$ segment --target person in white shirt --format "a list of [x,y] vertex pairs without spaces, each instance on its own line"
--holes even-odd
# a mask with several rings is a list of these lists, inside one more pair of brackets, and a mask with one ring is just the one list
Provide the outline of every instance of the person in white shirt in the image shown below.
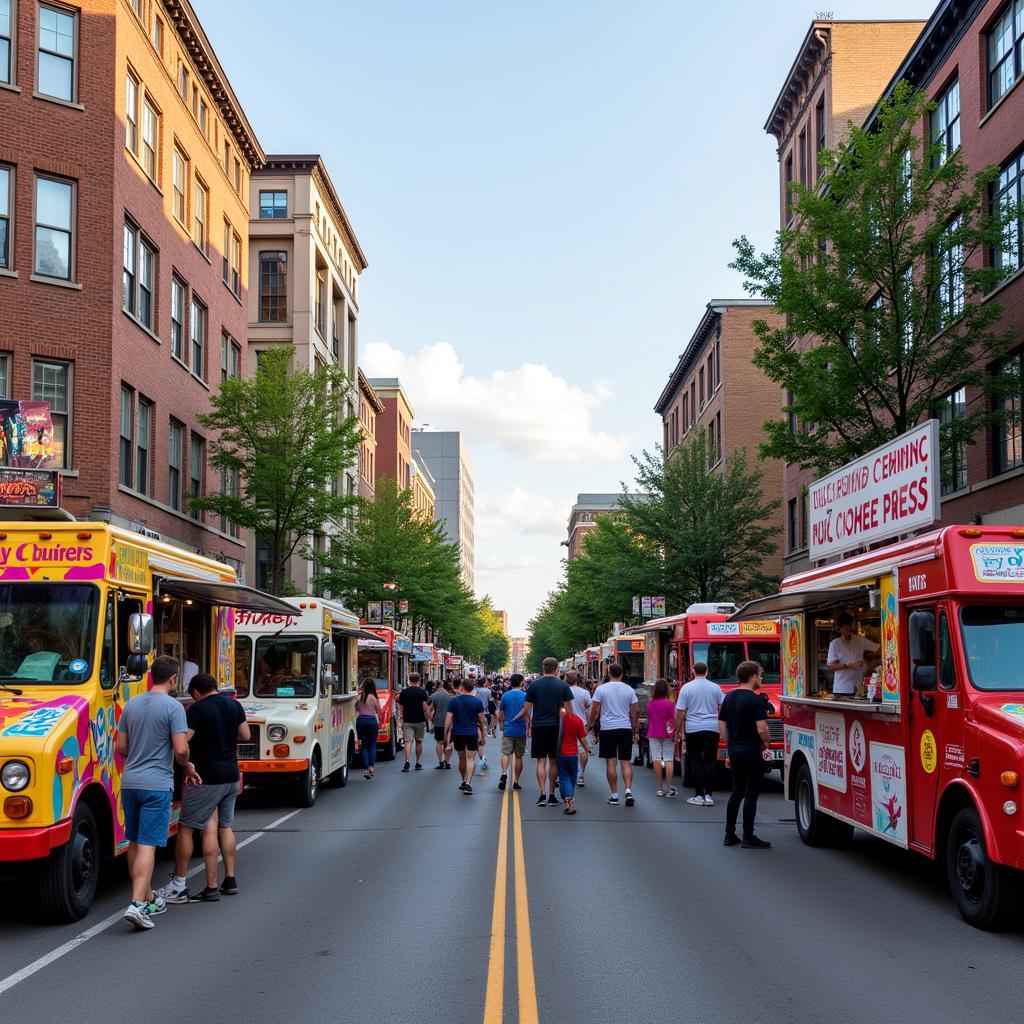
[[626,807],[633,807],[635,802],[631,789],[633,773],[632,766],[632,748],[639,738],[638,698],[634,689],[622,681],[623,671],[621,664],[613,663],[608,668],[609,681],[598,687],[593,696],[589,721],[590,728],[600,718],[599,756],[606,761],[607,776],[610,792],[608,803],[616,807],[619,802],[617,783],[617,763],[621,761]]
[[707,678],[707,664],[698,661],[693,666],[695,678],[682,686],[676,703],[675,732],[677,745],[681,745],[685,735],[685,757],[690,769],[690,778],[695,790],[694,795],[686,801],[691,805],[713,806],[712,789],[716,771],[719,742],[718,713],[725,696],[717,683]]
[[869,656],[879,650],[880,645],[859,634],[854,633],[854,618],[849,612],[843,612],[837,617],[836,625],[840,635],[831,641],[827,656],[827,669],[834,671],[833,692],[838,695],[854,695],[863,678],[867,661],[876,661]]
[[[590,711],[592,704],[592,699],[588,690],[582,686],[579,674],[574,672],[567,676],[567,681],[573,693],[573,707],[574,713],[584,723],[589,722]],[[579,771],[576,783],[577,787],[585,787],[585,769],[589,759],[589,737],[579,752]]]

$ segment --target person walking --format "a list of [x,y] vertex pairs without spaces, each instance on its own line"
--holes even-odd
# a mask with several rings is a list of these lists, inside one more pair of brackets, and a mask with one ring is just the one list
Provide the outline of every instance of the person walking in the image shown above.
[[675,753],[675,743],[673,731],[674,705],[669,695],[669,684],[664,678],[657,678],[647,708],[647,732],[657,788],[655,796],[673,798],[678,794],[673,782]]
[[[573,672],[571,681],[567,675],[567,682],[573,693],[573,710],[575,715],[586,725],[589,721],[592,698],[589,690],[581,684],[580,674]],[[585,770],[590,758],[589,741],[585,736],[585,742],[580,746],[578,776],[576,780],[576,786],[581,788],[585,786]]]
[[202,781],[189,757],[188,726],[183,706],[170,695],[176,684],[179,667],[177,660],[169,657],[157,657],[150,667],[151,689],[127,700],[117,730],[117,751],[124,760],[121,785],[121,799],[128,850],[127,858],[131,884],[131,901],[123,915],[123,919],[139,931],[155,927],[152,917],[166,911],[166,902],[152,891],[152,881],[156,848],[166,845],[169,832],[174,784],[173,763],[185,768],[184,786],[198,785]]
[[[732,774],[732,791],[727,806],[724,846],[740,845],[746,849],[768,849],[772,844],[756,836],[754,829],[757,805],[764,768],[762,750],[769,740],[766,703],[758,692],[762,679],[762,667],[754,661],[743,661],[736,669],[739,686],[724,697],[719,713],[719,731],[728,753],[728,763]],[[743,807],[743,831],[741,840],[736,834],[736,824],[741,803]]]
[[718,718],[724,695],[720,686],[707,678],[707,664],[697,661],[693,666],[694,678],[682,686],[676,702],[675,729],[677,747],[681,747],[685,737],[685,758],[695,793],[686,802],[696,806],[714,806],[712,791],[715,777],[720,736]]
[[561,794],[565,804],[563,814],[573,815],[577,813],[574,796],[579,770],[578,749],[587,749],[587,728],[583,720],[576,715],[574,708],[563,713],[557,767]]
[[472,795],[471,784],[475,769],[476,752],[486,744],[485,706],[475,694],[475,682],[471,677],[462,683],[462,692],[449,703],[446,714],[446,744],[452,744],[459,755],[460,789],[465,795]]
[[497,718],[502,728],[501,763],[501,774],[498,785],[499,791],[506,788],[510,762],[513,769],[513,790],[519,791],[527,734],[527,723],[525,718],[519,716],[525,703],[526,696],[522,686],[525,678],[520,673],[513,673],[510,678],[508,691],[502,695],[497,714]]
[[424,738],[429,709],[429,696],[420,684],[420,677],[418,673],[409,673],[409,684],[398,695],[397,702],[403,739],[405,762],[401,772],[410,772],[410,762],[413,746],[415,742],[415,771],[423,770],[421,762]]
[[434,770],[442,770],[450,767],[450,760],[451,750],[445,744],[445,721],[448,704],[452,698],[450,683],[445,681],[444,685],[438,685],[430,697],[431,720],[438,763]]
[[360,747],[365,779],[369,780],[374,776],[377,748],[377,739],[380,726],[381,705],[376,695],[376,684],[373,678],[365,677],[361,683],[358,697],[355,704],[357,737],[360,742]]
[[[232,825],[240,779],[237,754],[237,743],[250,741],[250,730],[243,707],[234,697],[219,692],[216,679],[208,673],[199,672],[189,681],[188,692],[193,702],[186,712],[191,756],[203,783],[183,788],[175,851],[175,868],[169,881],[156,893],[168,903],[209,902],[219,901],[221,893],[237,894],[236,866],[237,844]],[[194,848],[194,830],[202,830],[202,852],[207,884],[198,894],[190,895],[185,878]],[[224,880],[218,888],[218,851],[223,859],[225,872]]]
[[600,723],[599,756],[606,761],[606,771],[610,794],[607,802],[616,807],[619,803],[617,766],[621,762],[626,807],[634,807],[635,801],[631,788],[633,775],[632,758],[632,747],[639,737],[638,698],[634,689],[622,680],[623,670],[621,664],[613,663],[608,668],[609,681],[598,687],[593,696],[590,724]]
[[543,675],[534,680],[527,689],[523,708],[515,718],[526,718],[528,732],[532,732],[531,753],[536,762],[536,777],[540,792],[536,805],[558,805],[559,801],[554,794],[557,775],[558,740],[561,714],[571,708],[573,697],[572,691],[556,674],[558,670],[558,660],[549,656],[542,661]]

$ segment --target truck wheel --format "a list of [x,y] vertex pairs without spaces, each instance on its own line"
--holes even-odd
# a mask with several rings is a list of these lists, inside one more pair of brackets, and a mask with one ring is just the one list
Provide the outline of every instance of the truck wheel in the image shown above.
[[842,845],[852,838],[853,828],[848,824],[832,818],[817,809],[815,803],[813,784],[809,768],[806,763],[802,763],[798,769],[795,785],[795,801],[797,829],[802,841],[809,846]]
[[69,922],[80,920],[88,912],[93,902],[98,884],[100,853],[96,822],[92,811],[84,801],[80,801],[76,809],[68,842],[63,846],[52,851],[42,867],[40,877],[40,897],[42,908],[47,916],[54,921]]
[[953,819],[948,837],[946,857],[949,886],[960,913],[967,922],[982,929],[996,929],[1018,918],[1022,902],[1021,880],[1008,869],[992,862],[987,854],[981,820],[976,810],[971,806],[960,811]]
[[389,732],[389,738],[386,745],[383,749],[379,756],[381,761],[393,761],[396,756],[398,746],[396,729],[394,723],[392,723]]
[[319,750],[314,750],[306,774],[298,780],[296,791],[296,802],[298,806],[306,808],[311,807],[315,804],[319,791],[321,778],[320,774],[321,770]]
[[345,762],[328,778],[332,785],[338,788],[343,788],[347,786],[349,775],[349,757],[346,756]]

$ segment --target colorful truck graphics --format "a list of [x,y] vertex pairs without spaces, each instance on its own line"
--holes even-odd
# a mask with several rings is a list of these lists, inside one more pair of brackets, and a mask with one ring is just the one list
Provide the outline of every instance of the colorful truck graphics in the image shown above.
[[395,704],[398,692],[407,685],[413,651],[413,644],[410,638],[390,628],[367,626],[365,631],[374,638],[359,639],[358,662],[358,680],[369,677],[375,681],[378,699],[381,705],[380,727],[378,735],[378,756],[383,760],[393,760],[400,742],[395,715]]

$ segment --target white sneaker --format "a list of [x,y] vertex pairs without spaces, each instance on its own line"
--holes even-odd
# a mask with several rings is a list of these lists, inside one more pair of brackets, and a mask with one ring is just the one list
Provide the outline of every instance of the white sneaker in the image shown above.
[[665,795],[663,790],[660,789],[656,791],[656,796],[660,798],[664,797],[664,795]]
[[704,798],[700,797],[694,796],[689,798],[688,798],[686,802],[691,805],[695,805],[704,806]]
[[143,930],[152,929],[155,925],[145,907],[131,903],[124,913],[123,919],[138,930]]
[[703,802],[704,806],[713,806],[715,803],[714,799],[708,795],[703,796]]
[[156,897],[168,903],[179,904],[188,903],[189,897],[187,884],[176,884],[173,874],[167,883],[163,886],[156,890]]
[[619,798],[617,794],[608,796],[607,803],[611,805],[618,806],[619,802]]

